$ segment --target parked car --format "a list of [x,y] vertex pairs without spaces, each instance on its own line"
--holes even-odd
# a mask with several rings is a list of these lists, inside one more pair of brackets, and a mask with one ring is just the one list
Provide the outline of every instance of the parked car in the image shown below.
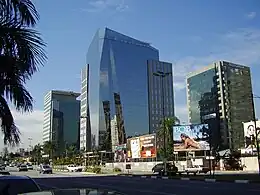
[[37,192],[41,191],[40,187],[37,184],[33,179],[27,176],[17,176],[3,175],[5,176],[0,176],[0,194],[9,194],[7,195],[22,194],[32,192]]
[[28,169],[26,165],[23,164],[17,167],[18,171],[28,171]]
[[67,168],[68,171],[71,172],[81,172],[83,170],[82,166],[72,165],[68,165]]
[[39,171],[39,173],[46,174],[44,173],[51,174],[53,173],[52,168],[51,166],[47,165],[41,165],[43,164],[39,165],[38,169]]
[[176,174],[178,171],[178,169],[174,164],[170,163],[166,163],[166,169],[165,171],[164,164],[165,163],[158,163],[160,164],[156,164],[152,169],[152,172],[155,174],[164,174],[165,172],[169,175],[176,175]]
[[191,173],[195,174],[200,173],[204,173],[205,174],[209,172],[211,170],[209,168],[200,166],[199,165],[195,165],[192,167],[188,168],[187,167],[185,171],[188,173],[186,174]]
[[3,171],[1,170],[5,170],[5,165],[3,164],[0,165],[0,170]]
[[26,165],[28,170],[33,170],[33,166],[32,165],[28,163],[27,165]]

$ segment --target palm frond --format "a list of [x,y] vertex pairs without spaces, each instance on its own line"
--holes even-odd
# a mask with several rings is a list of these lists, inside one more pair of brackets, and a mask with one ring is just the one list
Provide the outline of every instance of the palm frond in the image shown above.
[[[37,31],[30,29],[26,29],[20,26],[18,22],[2,20],[0,18],[0,56],[8,56],[8,58],[5,58],[4,65],[9,67],[9,69],[14,69],[14,65],[16,67],[15,69],[19,69],[20,73],[26,75],[24,76],[31,77],[38,69],[38,65],[43,65],[47,58],[44,49],[46,45],[41,38],[39,33]],[[1,64],[2,67],[2,61]]]
[[16,126],[14,122],[14,119],[6,101],[1,95],[0,98],[0,111],[1,125],[1,129],[4,135],[4,144],[8,144],[12,146],[17,145],[20,141],[20,134],[19,130]]
[[0,0],[0,11],[1,17],[6,19],[9,20],[13,20],[23,25],[31,26],[35,26],[40,16],[31,0]]

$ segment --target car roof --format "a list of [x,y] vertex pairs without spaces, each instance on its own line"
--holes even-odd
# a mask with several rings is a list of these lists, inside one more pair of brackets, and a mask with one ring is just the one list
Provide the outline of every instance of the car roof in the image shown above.
[[1,175],[0,178],[0,180],[4,179],[5,180],[15,180],[20,179],[18,180],[24,179],[22,180],[27,180],[32,179],[30,177],[26,176],[21,176],[7,175]]

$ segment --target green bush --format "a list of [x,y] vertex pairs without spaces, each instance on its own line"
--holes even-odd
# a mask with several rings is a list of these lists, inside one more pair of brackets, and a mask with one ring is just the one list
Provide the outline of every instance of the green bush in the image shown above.
[[93,172],[93,168],[88,166],[85,167],[85,172]]
[[115,172],[122,172],[122,170],[120,168],[116,167],[112,170]]
[[98,174],[101,173],[101,168],[99,167],[94,167],[92,170],[93,172]]

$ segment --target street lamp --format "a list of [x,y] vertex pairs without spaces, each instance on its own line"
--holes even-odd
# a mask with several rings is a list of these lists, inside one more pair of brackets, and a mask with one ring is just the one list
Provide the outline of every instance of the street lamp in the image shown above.
[[164,165],[164,173],[166,173],[166,167],[167,169],[166,164],[166,139],[165,122],[165,116],[164,99],[164,82],[163,82],[165,77],[166,77],[172,74],[171,72],[167,72],[167,73],[160,71],[158,71],[152,74],[155,76],[160,77],[161,83],[161,90],[162,106],[162,116],[163,132],[163,140],[164,156],[164,161],[163,159]]
[[257,129],[256,118],[255,109],[254,102],[254,98],[260,98],[259,96],[255,96],[252,94],[251,93],[252,98],[252,102],[253,114],[254,128],[255,126],[254,130],[255,128],[256,146],[257,150],[258,164],[258,168],[259,170],[258,171],[260,175],[260,151],[258,139],[258,134]]

